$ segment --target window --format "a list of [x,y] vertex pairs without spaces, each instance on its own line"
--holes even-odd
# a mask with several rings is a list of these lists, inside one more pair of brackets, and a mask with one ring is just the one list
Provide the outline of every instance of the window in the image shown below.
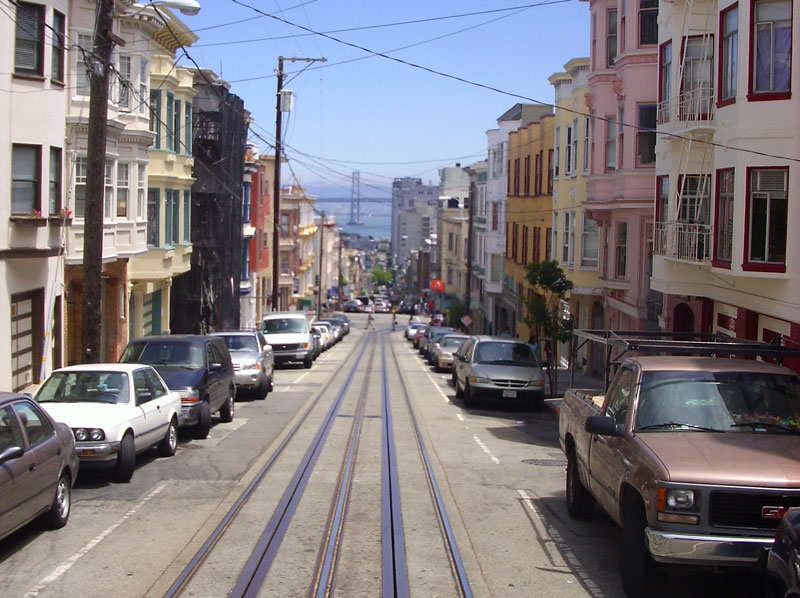
[[16,6],[15,50],[14,63],[14,70],[15,74],[43,75],[44,20],[44,6],[19,2],[15,2]]
[[153,147],[156,149],[161,149],[161,94],[160,90],[152,90],[150,93],[150,113],[149,130],[155,134],[155,137]]
[[280,214],[281,228],[281,236],[287,237],[289,233],[289,214]]
[[519,196],[520,192],[520,159],[515,157],[514,163],[513,178],[514,176],[513,185],[513,195]]
[[755,0],[754,5],[753,31],[751,41],[752,64],[751,71],[751,90],[753,94],[771,94],[778,93],[786,97],[790,91],[791,69],[792,5],[790,0]]
[[530,172],[531,168],[530,159],[530,155],[524,157],[524,161],[523,188],[523,193],[526,197],[530,195]]
[[289,265],[288,254],[284,253],[281,253],[280,260],[281,275],[289,275]]
[[683,77],[681,82],[680,115],[680,120],[702,120],[708,118],[711,111],[714,93],[712,80],[713,66],[713,40],[710,35],[685,39]]
[[539,263],[541,258],[540,250],[541,238],[541,227],[533,227],[533,236],[532,243],[533,247],[532,256],[532,261],[535,263]]
[[173,213],[174,215],[173,204],[174,194],[172,189],[165,189],[165,209],[164,213],[165,217],[165,236],[164,241],[166,246],[170,246],[173,245],[173,234],[174,222]]
[[637,149],[637,165],[651,165],[655,164],[656,126],[656,118],[657,108],[655,104],[641,104],[637,106],[638,110]]
[[617,145],[616,140],[617,125],[614,117],[606,117],[606,131],[605,154],[605,167],[606,171],[612,171],[616,170]]
[[58,216],[62,206],[62,152],[61,148],[50,147],[49,165],[48,216]]
[[85,33],[78,33],[78,51],[75,52],[76,65],[75,72],[76,73],[75,92],[76,96],[86,97],[90,97],[90,82],[91,72],[86,62],[88,57],[90,57],[93,51],[93,38],[91,34]]
[[529,243],[528,226],[524,225],[522,227],[522,251],[521,262],[524,266],[528,264],[528,257],[529,253],[528,249]]
[[138,99],[137,97],[138,107],[138,111],[140,115],[145,115],[147,108],[147,99],[149,96],[148,90],[149,84],[149,61],[142,56],[139,63],[140,67],[139,72]]
[[732,258],[733,222],[734,188],[734,169],[726,169],[717,171],[716,199],[715,234],[715,260],[731,263]]
[[126,163],[118,163],[117,168],[117,186],[116,209],[116,216],[119,218],[128,218],[128,201],[130,189],[130,164]]
[[174,96],[171,92],[167,92],[166,109],[167,110],[165,126],[166,126],[166,149],[169,151],[175,151],[173,134],[174,124]]
[[85,157],[76,157],[74,165],[75,169],[74,190],[74,209],[76,218],[83,218],[85,214],[86,182],[87,162]]
[[606,63],[607,67],[613,66],[617,53],[617,9],[607,10],[607,16],[606,47]]
[[625,110],[624,105],[620,105],[619,110],[619,117],[617,123],[617,137],[618,141],[617,146],[619,154],[617,163],[620,170],[624,168],[624,153],[625,147],[624,143],[625,131]]
[[491,226],[493,231],[499,230],[499,219],[498,206],[497,202],[492,202],[492,207]]
[[184,190],[183,194],[184,194],[183,200],[184,204],[184,218],[183,222],[184,234],[184,242],[188,244],[191,242],[191,192],[188,190]]
[[618,222],[616,228],[615,266],[615,276],[618,278],[623,278],[626,276],[627,246],[627,222]]
[[541,161],[541,151],[540,154],[536,155],[534,159],[534,196],[540,195],[541,191],[541,170],[542,166]]
[[672,58],[672,41],[668,41],[661,45],[659,55],[659,102],[666,103],[666,107],[662,108],[661,122],[669,122],[670,115],[668,106],[672,99],[671,80]]
[[547,257],[547,259],[552,259],[551,253],[552,249],[552,229],[547,228],[545,234],[545,254]]
[[560,152],[560,127],[555,127],[554,148],[552,168],[553,170],[553,178],[555,179],[559,178]]
[[16,214],[33,214],[41,211],[40,186],[41,158],[41,146],[14,144],[12,150],[12,184],[11,213]]
[[605,415],[614,419],[617,424],[625,425],[626,423],[631,401],[634,391],[634,384],[636,380],[635,373],[630,368],[624,367],[615,378],[614,382],[608,391],[608,400]]
[[751,263],[766,264],[785,264],[787,223],[788,169],[777,169],[753,168],[748,171],[749,183],[747,217],[747,261]]
[[552,219],[552,228],[549,229],[550,235],[550,242],[548,250],[548,260],[553,260],[557,261],[559,257],[558,254],[559,247],[558,240],[559,217],[557,212],[553,212]]
[[590,117],[583,117],[583,151],[582,168],[584,173],[588,173],[590,168]]
[[680,193],[678,199],[679,203],[678,208],[678,221],[686,223],[709,224],[709,218],[710,177],[707,175],[682,175],[680,182]]
[[137,206],[136,219],[139,220],[145,218],[146,178],[146,164],[137,164]]
[[173,145],[175,153],[182,153],[181,142],[181,101],[175,101],[174,106],[174,119],[173,132],[174,138]]
[[105,219],[110,219],[113,213],[114,199],[114,162],[110,160],[106,160],[104,170],[104,210],[103,214]]
[[573,172],[572,166],[573,160],[572,145],[573,147],[573,128],[571,125],[567,125],[565,129],[565,166],[564,170],[565,176],[569,177]]
[[720,17],[720,31],[721,35],[720,56],[720,79],[719,83],[720,101],[728,100],[733,101],[736,95],[737,89],[738,43],[738,4],[721,11]]
[[149,188],[147,194],[147,245],[153,247],[160,247],[159,239],[160,209],[160,189]]
[[53,18],[51,56],[51,79],[60,82],[64,82],[65,66],[65,15],[57,11],[54,11]]
[[599,256],[599,229],[597,221],[589,218],[583,213],[582,218],[581,249],[581,267],[597,269]]
[[574,212],[564,212],[562,242],[563,242],[561,262],[571,266],[574,262],[574,245],[575,233],[574,229],[575,221],[575,216]]
[[639,45],[645,45],[656,44],[658,41],[658,29],[657,25],[658,9],[658,0],[639,0]]
[[177,245],[180,243],[180,235],[181,231],[180,220],[180,215],[181,195],[180,190],[172,190],[172,222],[171,231],[167,232],[171,234],[170,244]]
[[571,153],[570,158],[570,172],[574,177],[577,173],[578,140],[578,119],[574,118],[572,126]]
[[[192,155],[192,104],[188,102],[185,103],[184,126],[184,152],[188,155]],[[262,189],[264,188],[262,184]]]
[[657,222],[668,222],[668,205],[669,177],[666,175],[656,177],[656,193],[655,220]]
[[511,249],[510,254],[511,259],[515,262],[518,262],[518,229],[519,225],[516,223],[512,223]]
[[129,108],[130,106],[132,83],[132,56],[128,54],[120,54],[118,60],[118,77],[117,82],[118,88],[119,108]]
[[547,190],[547,194],[552,194],[553,186],[555,162],[554,157],[554,150],[549,148],[548,153],[548,171]]

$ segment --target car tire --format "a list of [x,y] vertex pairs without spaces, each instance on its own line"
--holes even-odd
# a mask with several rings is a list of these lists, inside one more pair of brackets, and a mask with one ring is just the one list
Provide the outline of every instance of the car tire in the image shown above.
[[205,439],[209,434],[211,427],[211,418],[210,407],[208,401],[204,400],[201,403],[198,416],[198,421],[195,425],[193,431],[193,437],[197,439]]
[[178,436],[178,426],[176,418],[172,418],[169,423],[165,437],[157,444],[157,450],[160,457],[170,457],[174,456],[177,450]]
[[566,480],[566,497],[568,513],[573,519],[584,519],[588,518],[593,514],[595,503],[594,498],[581,481],[577,465],[577,461],[573,450],[570,450],[567,461]]
[[463,392],[460,388],[458,383],[458,379],[454,372],[453,378],[455,390],[455,395],[457,398],[461,398],[463,396]]
[[228,396],[225,402],[220,409],[219,413],[220,417],[220,421],[223,423],[229,423],[234,420],[235,410],[235,399],[234,401],[235,392],[229,389]]
[[265,399],[269,392],[271,384],[269,378],[263,377],[260,382],[256,390],[255,394],[255,398],[261,400]]
[[68,520],[71,508],[71,476],[66,470],[61,472],[56,488],[55,496],[49,510],[45,514],[43,518],[46,525],[52,529],[58,529],[64,527]]
[[313,360],[311,356],[308,356],[304,359],[303,364],[306,369],[312,368]]
[[135,448],[133,435],[129,432],[123,436],[120,446],[116,464],[115,464],[113,476],[114,481],[118,483],[126,483],[131,480],[135,467]]
[[270,376],[268,386],[268,391],[273,393],[274,389],[274,371]]
[[476,398],[475,400],[474,392],[468,382],[466,382],[464,392],[464,403],[466,407],[471,408],[476,407],[477,403]]
[[637,495],[634,499],[627,500],[623,510],[623,523],[620,546],[620,576],[624,592],[627,598],[646,598],[653,595],[654,589],[660,587],[661,583],[659,567],[653,559],[648,550],[645,533],[647,522],[643,504]]

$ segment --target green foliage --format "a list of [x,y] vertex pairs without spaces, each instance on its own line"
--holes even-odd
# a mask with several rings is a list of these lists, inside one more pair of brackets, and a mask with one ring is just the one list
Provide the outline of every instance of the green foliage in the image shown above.
[[390,284],[392,281],[392,275],[391,271],[385,271],[381,265],[375,265],[372,270],[372,278],[373,284],[380,285]]
[[452,301],[451,306],[448,310],[447,315],[447,325],[457,329],[461,329],[463,325],[460,321],[462,317],[466,315],[467,311],[465,303],[457,297],[452,297]]

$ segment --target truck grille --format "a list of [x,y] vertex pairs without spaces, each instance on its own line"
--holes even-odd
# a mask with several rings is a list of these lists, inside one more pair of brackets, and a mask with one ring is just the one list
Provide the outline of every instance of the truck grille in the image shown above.
[[523,388],[527,386],[527,381],[518,380],[500,379],[492,379],[492,383],[496,386],[504,388]]
[[778,517],[763,517],[763,507],[782,507],[786,509],[796,506],[800,506],[800,493],[796,494],[772,492],[734,492],[716,491],[711,493],[710,502],[710,522],[712,526],[759,529],[776,529],[780,521]]
[[300,348],[300,344],[294,343],[288,344],[273,344],[272,346],[274,351],[291,351],[296,350]]

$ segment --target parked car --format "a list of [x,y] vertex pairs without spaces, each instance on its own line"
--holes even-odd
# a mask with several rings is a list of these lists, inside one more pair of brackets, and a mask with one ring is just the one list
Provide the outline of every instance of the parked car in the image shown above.
[[263,399],[274,389],[274,361],[273,350],[262,333],[256,329],[247,331],[224,331],[213,333],[213,336],[219,336],[223,338],[228,348],[234,368],[234,380],[237,391],[237,397],[240,392],[251,392],[256,399]]
[[342,308],[344,312],[353,313],[359,313],[364,311],[363,303],[356,299],[352,299],[345,302]]
[[414,320],[410,322],[407,326],[405,331],[405,335],[408,340],[413,341],[414,335],[418,329],[423,327],[426,325],[422,322]]
[[322,343],[322,336],[319,328],[314,328],[313,325],[310,329],[310,333],[312,348],[312,359],[316,360],[323,350]]
[[800,507],[792,507],[787,510],[782,507],[777,507],[786,511],[781,518],[772,546],[767,555],[766,574],[767,590],[766,594],[767,598],[797,598],[800,594]]
[[333,345],[343,339],[344,335],[344,330],[342,326],[334,321],[329,319],[323,320],[318,320],[312,323],[323,326],[327,328],[333,340]]
[[55,370],[40,387],[34,399],[56,420],[67,424],[73,431],[76,442],[76,452],[82,464],[112,467],[114,480],[118,482],[128,482],[134,473],[136,455],[156,445],[161,457],[171,457],[176,453],[181,400],[177,392],[169,390],[159,374],[150,366],[138,364],[101,363],[72,366]]
[[350,322],[345,314],[336,313],[334,314],[329,314],[327,317],[328,320],[341,325],[342,326],[344,337],[350,333]]
[[458,349],[468,338],[466,335],[454,334],[445,334],[434,344],[430,352],[431,356],[430,361],[434,367],[435,371],[452,370],[454,362],[454,354]]
[[305,368],[311,368],[313,361],[313,352],[312,341],[308,322],[304,313],[300,312],[273,312],[264,317],[261,324],[261,330],[267,341],[273,348],[275,363],[280,364],[290,362],[302,362]]
[[424,336],[424,335],[428,328],[428,324],[423,324],[423,326],[419,327],[416,331],[413,336],[412,342],[415,349],[419,348],[421,340]]
[[432,364],[431,353],[434,345],[443,337],[448,334],[457,333],[458,331],[453,328],[447,327],[431,327],[426,334],[426,340],[421,352],[426,361]]
[[47,526],[53,529],[61,528],[67,523],[71,509],[71,491],[79,470],[79,461],[75,451],[75,442],[72,430],[66,424],[58,422],[29,397],[13,393],[0,392],[0,540],[41,516]]
[[207,436],[212,425],[211,414],[219,412],[221,422],[230,422],[234,419],[236,389],[233,364],[227,346],[223,338],[207,335],[164,335],[145,337],[129,342],[120,359],[120,363],[139,363],[152,365],[170,389],[177,391],[181,399],[181,427],[192,429],[193,437],[201,439]]
[[385,300],[380,298],[375,298],[374,303],[374,309],[375,313],[390,313],[390,308],[389,303]]
[[335,341],[331,330],[327,325],[314,322],[311,326],[312,331],[316,330],[320,333],[322,349],[324,351],[330,348],[334,345]]
[[537,408],[544,403],[544,380],[541,366],[529,345],[520,339],[479,335],[469,337],[455,353],[455,362],[452,377],[457,397],[463,396],[466,407],[473,407],[481,399],[499,399],[530,402]]

